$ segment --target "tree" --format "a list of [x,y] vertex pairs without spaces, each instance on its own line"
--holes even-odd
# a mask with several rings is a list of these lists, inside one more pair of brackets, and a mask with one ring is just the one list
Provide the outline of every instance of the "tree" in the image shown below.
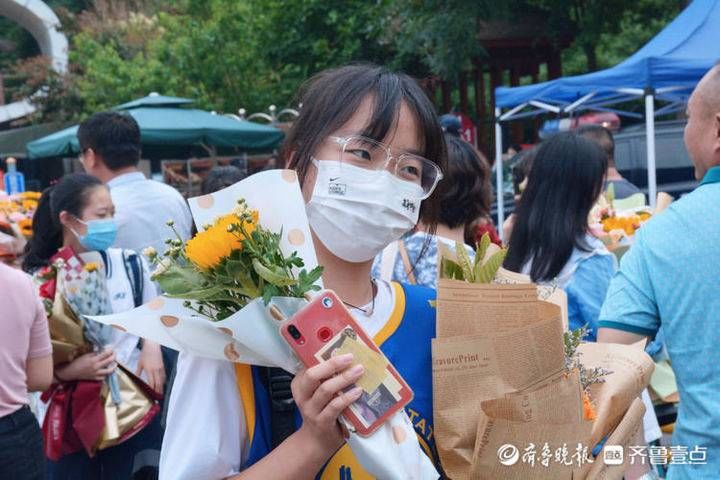
[[[271,104],[289,106],[300,84],[317,71],[351,62],[370,61],[396,67],[420,78],[435,75],[451,80],[485,53],[476,35],[490,22],[518,23],[529,14],[547,19],[538,32],[551,37],[569,29],[575,34],[576,43],[564,56],[570,74],[615,63],[637,48],[676,14],[682,0],[638,0],[634,2],[587,0],[509,0],[503,3],[486,0],[306,0],[299,2],[270,0],[95,0],[92,7],[79,13],[67,9],[62,22],[71,40],[69,76],[48,80],[47,95],[40,100],[45,117],[72,120],[153,92],[196,99],[198,107],[233,113],[242,107],[250,111],[265,110]],[[77,7],[83,0],[57,0]]]

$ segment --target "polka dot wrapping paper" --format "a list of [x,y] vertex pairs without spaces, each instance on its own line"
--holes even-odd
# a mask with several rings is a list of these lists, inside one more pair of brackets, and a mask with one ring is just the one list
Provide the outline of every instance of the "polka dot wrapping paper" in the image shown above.
[[[274,307],[287,319],[308,303],[304,298],[273,297],[267,306],[260,297],[254,300],[240,310],[221,321],[211,321],[187,306],[184,299],[161,296],[137,308],[123,313],[90,318],[97,321],[153,341],[170,348],[203,357],[262,366],[280,367],[293,374],[302,366],[279,332],[280,323],[269,312]],[[261,226],[273,232],[281,232],[280,249],[285,256],[296,252],[309,271],[318,265],[312,241],[304,202],[296,173],[291,170],[274,170],[258,173],[216,193],[190,199],[189,203],[195,223],[199,231],[238,206],[238,199],[244,199],[248,208],[259,212]],[[349,430],[347,442],[355,458],[372,477],[393,480],[431,480],[439,477],[430,459],[423,453],[407,414],[403,411],[393,416],[374,434],[364,438]],[[242,412],[227,412],[240,415]]]

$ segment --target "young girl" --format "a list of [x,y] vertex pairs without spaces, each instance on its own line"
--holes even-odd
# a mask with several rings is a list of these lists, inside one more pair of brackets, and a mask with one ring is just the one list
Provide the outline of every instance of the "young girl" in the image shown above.
[[[23,266],[24,270],[31,273],[49,264],[51,258],[62,247],[70,247],[78,255],[91,251],[99,251],[104,261],[107,274],[107,287],[113,313],[128,310],[156,296],[155,288],[140,257],[133,252],[110,248],[115,238],[116,226],[113,220],[114,208],[108,188],[94,177],[84,174],[73,174],[62,178],[58,184],[43,192],[33,222],[33,237],[27,248]],[[63,456],[58,462],[49,462],[49,478],[54,480],[75,479],[109,479],[128,480],[136,470],[153,463],[145,461],[157,455],[161,440],[158,419],[124,443],[100,451],[92,459],[83,451]],[[138,337],[114,329],[109,348],[100,353],[87,353],[66,364],[55,366],[55,382],[68,382],[76,380],[102,380],[115,369],[115,362],[120,362],[130,370],[144,375],[150,386],[161,393],[165,377],[160,348],[156,343],[144,341],[141,349]],[[133,457],[144,449],[145,455],[137,461]]]
[[[300,179],[319,263],[324,266],[324,287],[334,290],[414,390],[414,399],[406,410],[428,455],[436,459],[432,426],[432,401],[430,341],[435,332],[434,312],[427,301],[435,296],[433,290],[371,280],[370,272],[374,256],[415,226],[421,213],[432,231],[437,221],[439,203],[430,196],[441,178],[445,154],[442,132],[428,97],[410,77],[368,65],[345,67],[320,73],[309,82],[301,98],[303,109],[286,141],[287,158]],[[180,354],[161,459],[162,480],[244,478],[271,479],[366,479],[371,477],[363,471],[344,442],[337,420],[340,413],[361,395],[358,389],[342,394],[342,390],[363,375],[362,366],[352,367],[352,359],[340,355],[299,373],[292,381],[292,396],[299,412],[286,439],[277,434],[288,406],[272,374],[268,380],[266,370]]]
[[560,133],[541,144],[532,164],[525,189],[520,200],[504,267],[512,271],[529,274],[534,283],[555,283],[567,293],[568,301],[569,327],[573,329],[589,325],[588,339],[595,341],[600,309],[615,268],[614,256],[608,252],[601,241],[588,233],[588,214],[602,192],[607,159],[601,149],[591,141],[572,133]]

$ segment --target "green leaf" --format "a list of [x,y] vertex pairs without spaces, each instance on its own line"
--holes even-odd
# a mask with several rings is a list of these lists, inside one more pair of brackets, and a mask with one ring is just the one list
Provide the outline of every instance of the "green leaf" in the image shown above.
[[201,301],[216,300],[224,300],[229,298],[226,287],[222,285],[216,285],[211,287],[193,290],[178,294],[171,294],[166,292],[167,296],[171,298],[175,298],[193,300]]
[[459,265],[461,269],[463,276],[463,280],[470,282],[474,282],[473,264],[467,252],[464,244],[460,242],[456,242],[455,247]]
[[230,259],[225,260],[225,271],[227,275],[231,278],[235,278],[244,274],[247,274],[248,269],[245,264],[241,261],[232,259],[228,258]]
[[274,271],[264,266],[257,258],[253,258],[252,262],[255,272],[263,279],[270,284],[278,286],[289,286],[297,284],[297,280]]
[[612,206],[615,199],[615,190],[614,183],[610,183],[606,191],[605,195],[608,202]]
[[458,264],[451,260],[446,258],[441,258],[441,278],[453,279],[462,280],[464,279],[462,270]]
[[480,243],[479,241],[476,248],[475,263],[475,268],[480,263],[481,263],[484,258],[488,248],[491,242],[490,237],[488,233],[484,233],[481,238]]
[[205,282],[204,276],[192,266],[183,266],[173,263],[162,273],[155,276],[153,279],[157,281],[164,292],[170,295],[177,295],[186,293],[203,285]]
[[489,258],[488,261],[483,264],[477,264],[475,270],[475,283],[491,283],[502,264],[508,250],[503,249],[498,251]]
[[271,299],[276,296],[280,296],[281,294],[280,290],[274,285],[269,285],[264,288],[262,299],[263,298],[264,305],[268,305]]
[[323,271],[323,267],[318,266],[309,272],[303,269],[299,274],[299,279],[298,277],[299,285],[303,288],[310,289],[316,286],[315,284],[322,275]]

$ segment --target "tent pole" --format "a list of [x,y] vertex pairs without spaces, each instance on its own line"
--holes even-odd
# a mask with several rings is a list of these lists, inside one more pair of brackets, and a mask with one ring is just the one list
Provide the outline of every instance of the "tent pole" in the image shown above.
[[497,220],[498,218],[497,229],[500,237],[503,242],[508,241],[504,237],[503,231],[504,215],[503,175],[502,154],[503,149],[502,140],[502,127],[500,123],[501,109],[497,107],[495,109],[495,141],[496,159],[495,163],[496,173],[496,187],[497,209]]
[[645,93],[645,109],[646,133],[648,188],[649,204],[651,208],[655,207],[657,194],[656,173],[656,160],[655,137],[655,124],[654,93],[652,89],[648,89]]

